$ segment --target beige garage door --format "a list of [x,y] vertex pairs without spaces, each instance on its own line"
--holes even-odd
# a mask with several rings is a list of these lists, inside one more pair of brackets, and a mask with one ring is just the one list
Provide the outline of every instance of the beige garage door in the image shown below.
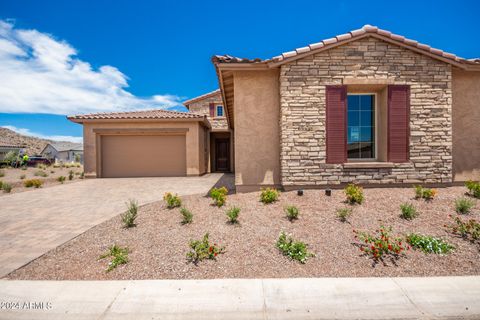
[[109,136],[101,136],[101,149],[102,177],[144,177],[167,176],[186,176],[186,148],[185,135],[113,135]]

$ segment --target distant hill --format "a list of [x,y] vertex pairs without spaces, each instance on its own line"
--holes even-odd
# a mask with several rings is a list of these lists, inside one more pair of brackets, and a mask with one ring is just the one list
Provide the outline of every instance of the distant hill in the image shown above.
[[9,142],[13,144],[26,145],[26,151],[28,155],[36,155],[41,153],[41,152],[47,144],[53,141],[30,136],[22,135],[7,128],[0,127],[0,137]]

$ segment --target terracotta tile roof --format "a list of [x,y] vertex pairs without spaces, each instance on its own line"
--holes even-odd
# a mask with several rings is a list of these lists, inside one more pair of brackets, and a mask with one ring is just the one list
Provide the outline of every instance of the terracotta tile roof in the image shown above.
[[184,112],[170,111],[158,109],[154,109],[152,110],[147,110],[124,112],[117,112],[99,113],[78,115],[68,116],[67,118],[72,121],[79,120],[90,120],[115,119],[113,120],[122,119],[199,119],[204,118],[204,116],[196,113]]
[[442,51],[442,50],[433,48],[428,45],[420,43],[414,40],[408,39],[403,36],[394,34],[390,31],[379,29],[377,26],[365,25],[360,29],[354,30],[344,34],[296,49],[295,50],[283,53],[270,59],[262,60],[257,58],[255,59],[248,59],[235,57],[228,55],[217,55],[211,58],[214,63],[275,63],[289,60],[301,54],[307,53],[320,48],[326,48],[344,41],[349,41],[350,39],[362,36],[366,34],[376,34],[396,41],[425,52],[431,54],[459,63],[471,65],[480,65],[480,58],[470,59],[459,57],[454,54]]
[[185,101],[184,100],[183,105],[187,105],[203,99],[219,94],[220,94],[220,89],[216,89],[216,90],[210,92],[193,98]]
[[23,145],[11,142],[7,139],[2,137],[0,139],[0,147],[15,148],[25,148],[26,146],[27,145]]

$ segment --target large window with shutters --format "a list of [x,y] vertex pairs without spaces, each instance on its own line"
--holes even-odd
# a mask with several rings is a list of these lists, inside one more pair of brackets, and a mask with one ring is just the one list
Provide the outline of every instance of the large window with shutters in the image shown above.
[[376,94],[348,94],[347,103],[347,159],[352,160],[371,160],[376,159],[376,107]]

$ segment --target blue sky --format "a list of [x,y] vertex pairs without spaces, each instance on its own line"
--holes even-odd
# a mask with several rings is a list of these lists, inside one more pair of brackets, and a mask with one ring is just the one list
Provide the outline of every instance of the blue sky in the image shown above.
[[4,26],[0,30],[0,68],[3,75],[0,79],[0,126],[10,126],[26,133],[48,137],[59,136],[73,140],[81,135],[81,126],[68,122],[62,114],[132,109],[150,107],[178,108],[182,100],[216,89],[218,84],[210,58],[214,54],[230,54],[238,56],[268,58],[283,52],[370,24],[467,58],[480,56],[480,45],[478,33],[480,29],[480,1],[470,1],[420,1],[245,1],[237,2],[199,1],[76,1],[0,0],[0,18]]

